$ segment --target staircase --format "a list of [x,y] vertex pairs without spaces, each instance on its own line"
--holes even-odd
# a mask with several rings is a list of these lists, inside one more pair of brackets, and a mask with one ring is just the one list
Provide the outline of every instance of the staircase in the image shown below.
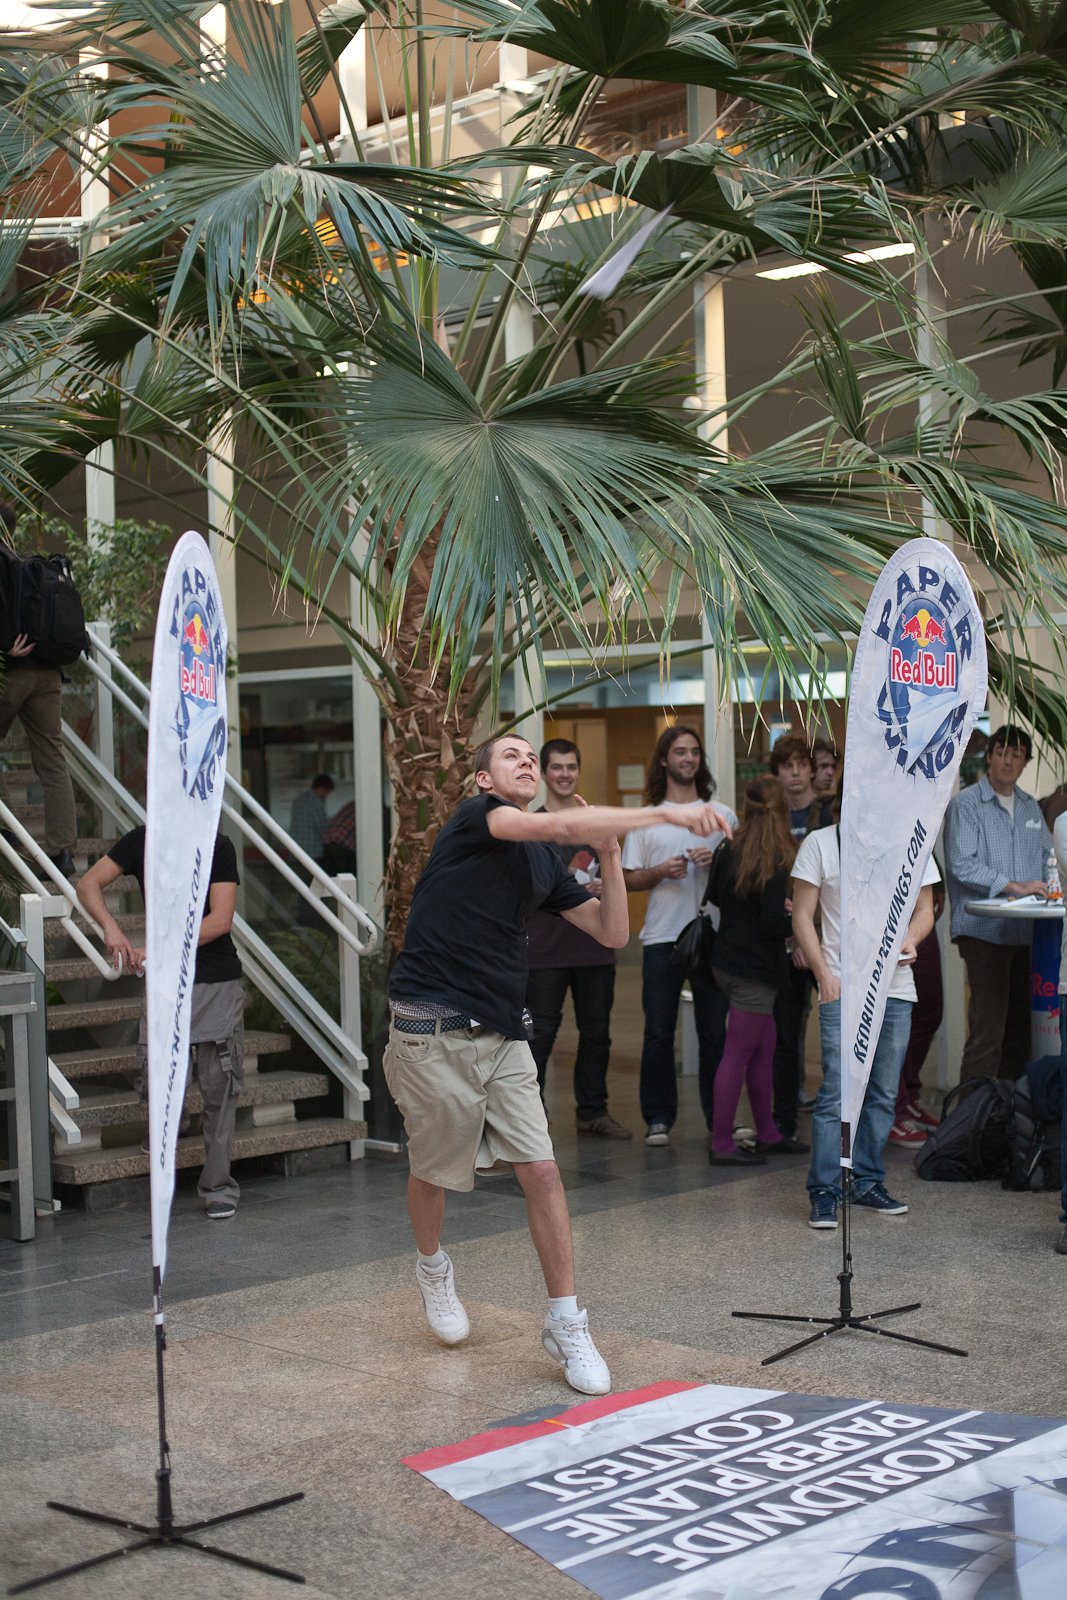
[[[143,980],[131,974],[107,982],[56,921],[45,922],[45,976],[48,987],[47,1032],[49,1059],[67,1085],[53,1140],[53,1182],[60,1201],[94,1210],[119,1203],[147,1189],[148,1157],[140,1147],[147,1130],[146,1114],[135,1089],[137,1028],[143,1002]],[[289,1061],[292,1043],[288,1034],[248,1030],[245,1035],[244,1088],[239,1098],[233,1156],[239,1182],[243,1162],[254,1160],[268,1170],[286,1173],[348,1160],[352,1143],[366,1137],[366,1122],[329,1114],[330,1072],[296,1069]],[[0,747],[8,805],[35,839],[43,840],[43,805],[16,727]],[[198,1122],[203,1103],[191,1072],[176,1155],[176,1167],[198,1169],[204,1158]],[[123,876],[107,892],[109,907],[136,943],[144,931],[144,915],[136,879]],[[90,815],[80,814],[75,878],[113,842],[97,835]],[[92,939],[89,923],[79,916],[74,919]]]

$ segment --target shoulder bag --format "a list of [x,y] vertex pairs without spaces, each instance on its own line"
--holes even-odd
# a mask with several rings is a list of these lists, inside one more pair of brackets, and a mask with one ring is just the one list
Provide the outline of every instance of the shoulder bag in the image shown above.
[[711,966],[715,935],[715,930],[710,916],[712,878],[715,861],[723,843],[721,839],[713,854],[709,868],[707,884],[696,915],[681,931],[673,943],[672,956],[674,964],[688,978],[698,977],[711,978]]

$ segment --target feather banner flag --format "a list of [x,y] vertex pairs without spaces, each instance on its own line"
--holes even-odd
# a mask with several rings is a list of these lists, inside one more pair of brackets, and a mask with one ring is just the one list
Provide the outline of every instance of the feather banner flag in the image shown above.
[[987,689],[986,645],[982,619],[968,577],[949,546],[929,537],[908,541],[892,555],[875,585],[861,628],[850,685],[841,823],[841,950],[842,1165],[852,1166],[852,1145],[877,1046],[891,980],[969,737],[984,709]]
[[227,747],[226,669],[228,640],[217,575],[206,543],[198,533],[186,532],[175,547],[164,580],[154,639],[148,748],[146,844],[145,848],[146,974],[152,1246],[157,1302],[165,1270],[167,1234],[174,1186],[175,1150],[188,1072],[191,999],[199,931],[206,902],[225,779]]

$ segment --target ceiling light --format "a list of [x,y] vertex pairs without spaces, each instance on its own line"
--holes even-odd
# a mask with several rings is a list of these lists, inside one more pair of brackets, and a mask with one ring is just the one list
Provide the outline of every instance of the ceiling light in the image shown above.
[[[862,251],[850,252],[843,259],[852,263],[863,263],[911,255],[915,255],[915,246],[909,243],[899,242]],[[829,270],[825,265],[802,261],[786,266],[758,271],[754,276],[777,281],[816,274]]]

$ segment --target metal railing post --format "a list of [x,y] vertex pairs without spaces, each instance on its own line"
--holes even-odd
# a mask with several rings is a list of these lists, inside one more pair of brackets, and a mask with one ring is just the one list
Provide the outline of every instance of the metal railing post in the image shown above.
[[20,894],[20,926],[25,938],[29,972],[33,979],[36,1008],[26,1019],[29,1072],[29,1092],[34,1205],[47,1210],[53,1209],[46,1004],[44,988],[45,944],[44,902],[40,894]]
[[[100,673],[93,674],[95,703],[94,712],[94,736],[93,747],[99,761],[111,777],[116,777],[114,725],[114,705],[111,663],[105,650],[95,653]],[[110,648],[111,634],[109,622],[98,620],[88,624],[89,636]],[[104,838],[116,835],[121,831],[119,819],[111,812],[101,807],[101,831]]]
[[4,973],[0,979],[0,1026],[3,1034],[7,1084],[2,1097],[8,1104],[8,1159],[11,1163],[0,1174],[10,1187],[11,1209],[11,1237],[20,1243],[32,1240],[35,1234],[35,1196],[33,1192],[33,1164],[31,1152],[33,1124],[30,1103],[31,1074],[27,1024],[37,1008],[30,974]]
[[[338,936],[340,988],[340,1026],[358,1052],[362,1053],[362,1019],[359,954],[347,940]],[[365,1120],[366,1104],[346,1085],[343,1089],[345,1118],[353,1120]],[[337,877],[338,885],[354,902],[357,898],[357,885],[355,875],[341,872]],[[367,1140],[363,1138],[349,1141],[349,1159],[358,1160],[364,1157]],[[343,901],[338,901],[340,919],[350,932],[359,933]]]

